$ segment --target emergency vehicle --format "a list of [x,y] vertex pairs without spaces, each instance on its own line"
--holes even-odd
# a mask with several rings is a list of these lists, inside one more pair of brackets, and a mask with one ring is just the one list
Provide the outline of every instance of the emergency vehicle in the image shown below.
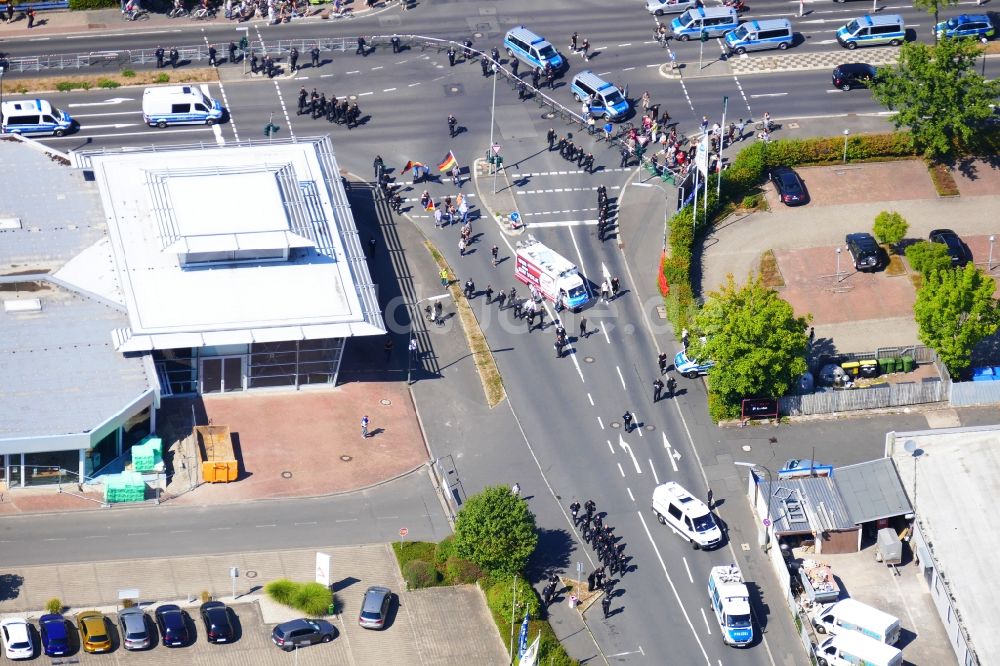
[[587,303],[590,296],[586,285],[576,266],[561,255],[529,236],[527,241],[517,243],[515,262],[515,276],[519,281],[536,288],[541,295],[557,304],[561,303],[567,308],[578,309]]
[[736,647],[746,647],[753,641],[753,633],[748,590],[739,567],[735,564],[720,566],[711,568],[708,583],[708,596],[721,630],[724,642],[728,645]]

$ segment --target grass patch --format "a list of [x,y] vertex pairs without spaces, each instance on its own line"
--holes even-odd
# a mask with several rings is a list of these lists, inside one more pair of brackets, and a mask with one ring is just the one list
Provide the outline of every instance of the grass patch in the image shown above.
[[889,262],[885,270],[886,275],[893,277],[903,275],[907,273],[907,270],[901,256],[890,252],[888,254]]
[[79,89],[88,90],[95,88],[115,88],[121,86],[143,86],[161,83],[197,83],[218,81],[218,73],[216,69],[210,68],[184,69],[175,71],[170,74],[153,71],[136,72],[132,70],[124,70],[118,73],[96,76],[42,77],[17,80],[15,90],[21,94],[57,91],[66,92]]
[[265,591],[272,600],[278,603],[301,611],[307,615],[317,617],[327,615],[330,609],[334,604],[334,596],[330,588],[317,582],[301,583],[294,582],[286,579],[279,579],[269,582],[265,587]]
[[392,548],[400,568],[402,571],[410,561],[419,560],[427,562],[435,562],[435,556],[434,558],[436,544],[430,542],[414,541],[408,541],[398,542],[392,542]]
[[786,286],[777,264],[773,251],[769,249],[762,255],[760,263],[760,273],[765,286],[772,288],[782,287]]
[[916,291],[919,291],[923,284],[923,276],[918,272],[914,272],[909,275],[910,281]]
[[[530,644],[540,633],[538,664],[557,666],[579,666],[579,662],[569,657],[555,635],[548,621],[539,619],[533,615],[529,621],[528,640]],[[511,610],[510,597],[511,579],[497,581],[485,591],[488,600],[492,599],[494,603],[488,603],[491,615],[504,642],[508,641],[511,634]],[[519,628],[524,616],[525,608],[520,602],[514,616],[516,626],[515,633]],[[519,584],[519,589],[527,586],[533,605],[538,603],[537,594],[524,582]],[[518,599],[525,598],[519,593]]]
[[121,86],[120,82],[115,80],[106,78],[98,79],[98,87],[104,89],[115,89]]
[[437,264],[438,268],[448,270],[451,277],[448,288],[456,307],[471,352],[490,407],[494,407],[505,399],[505,391],[503,383],[488,343],[467,300],[461,292],[460,285],[443,256],[436,249],[431,242],[424,240],[425,245]]
[[956,182],[949,167],[947,165],[936,163],[932,163],[928,165],[928,171],[937,193],[941,197],[954,197],[960,195]]

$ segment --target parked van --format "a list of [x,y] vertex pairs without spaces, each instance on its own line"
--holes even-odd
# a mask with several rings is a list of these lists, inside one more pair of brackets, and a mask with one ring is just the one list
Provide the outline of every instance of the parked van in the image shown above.
[[540,68],[544,69],[546,65],[550,65],[554,71],[560,71],[567,65],[566,61],[554,48],[550,43],[523,26],[517,26],[506,33],[504,44],[507,54],[511,57],[515,57],[534,68]]
[[898,618],[854,599],[847,598],[825,606],[814,616],[813,623],[818,633],[829,633],[833,635],[849,631],[856,632],[890,645],[896,644],[900,636],[900,622]]
[[35,99],[34,100],[12,101],[3,102],[0,106],[0,116],[2,116],[2,125],[0,125],[0,133],[31,135],[53,135],[59,137],[73,129],[75,122],[68,114],[54,107],[47,100]]
[[749,51],[766,50],[775,48],[784,50],[793,44],[793,34],[790,22],[786,19],[756,20],[741,24],[737,29],[727,34],[724,40],[730,53],[741,55]]
[[676,533],[690,542],[695,549],[716,547],[722,543],[722,533],[708,507],[677,483],[672,481],[656,486],[654,489],[651,506],[659,522],[670,527]]
[[737,12],[733,7],[703,7],[690,9],[671,21],[671,27],[675,38],[681,41],[686,41],[691,38],[700,39],[702,32],[707,33],[709,37],[717,37],[737,28],[739,24]]
[[861,46],[888,45],[897,46],[905,40],[905,23],[900,15],[865,15],[850,22],[846,25],[837,30],[836,37],[841,46],[851,50]]
[[585,70],[574,77],[571,83],[571,91],[578,102],[585,102],[589,101],[590,113],[595,116],[602,116],[610,120],[624,118],[629,111],[630,106],[623,94],[612,84],[601,79],[590,70]]
[[163,128],[173,124],[199,124],[212,125],[221,120],[225,114],[220,102],[207,96],[200,87],[189,85],[179,85],[147,88],[144,92],[142,105],[144,122],[148,125]]
[[868,666],[903,666],[902,652],[896,648],[854,632],[844,632],[830,637],[814,648],[816,659],[819,666],[857,666],[862,663]]

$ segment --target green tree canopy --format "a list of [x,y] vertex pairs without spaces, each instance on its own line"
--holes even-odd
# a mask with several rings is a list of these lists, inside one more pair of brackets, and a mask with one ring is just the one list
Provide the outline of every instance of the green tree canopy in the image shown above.
[[941,359],[956,378],[966,371],[971,365],[971,353],[976,344],[996,331],[1000,325],[1000,313],[993,295],[996,288],[995,282],[972,264],[968,264],[963,270],[936,270],[925,276],[924,284],[917,293],[914,311],[921,341],[937,351]]
[[879,242],[895,247],[905,237],[908,230],[908,225],[904,218],[897,212],[893,211],[881,211],[875,218],[873,228],[873,235],[877,238]]
[[720,291],[710,293],[704,307],[695,318],[696,330],[706,337],[705,342],[693,339],[689,357],[712,359],[716,365],[709,371],[710,407],[713,418],[737,416],[740,399],[752,397],[780,397],[797,383],[798,377],[808,369],[805,357],[808,342],[806,333],[807,319],[795,316],[792,307],[780,298],[774,290],[766,287],[759,275],[738,288],[731,273]]
[[947,248],[944,244],[921,240],[907,247],[905,251],[905,255],[913,269],[925,276],[936,270],[952,270],[952,262]]
[[529,510],[526,502],[513,494],[508,486],[490,486],[468,499],[458,514],[455,527],[454,552],[460,557],[468,560],[489,572],[511,575],[522,571],[536,546],[538,537],[536,531],[534,514]]
[[1000,83],[986,80],[976,72],[976,60],[983,48],[973,39],[945,39],[934,46],[909,41],[901,46],[898,67],[880,68],[878,78],[870,85],[875,100],[896,112],[892,120],[897,128],[909,127],[915,146],[929,158],[941,159],[950,156],[957,148],[968,145],[992,112],[991,105],[1000,94]]

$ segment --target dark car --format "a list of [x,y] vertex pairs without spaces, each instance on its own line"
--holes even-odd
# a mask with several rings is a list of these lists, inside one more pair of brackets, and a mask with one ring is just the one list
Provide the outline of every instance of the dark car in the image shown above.
[[68,655],[70,651],[67,621],[62,614],[47,614],[40,617],[39,622],[39,630],[43,651],[46,656],[59,656]]
[[951,258],[952,266],[956,268],[963,267],[972,261],[972,254],[968,248],[958,235],[953,230],[947,229],[940,229],[930,232],[929,239],[931,242],[940,243],[946,246],[948,254]]
[[187,621],[187,614],[179,606],[172,604],[166,604],[157,608],[155,612],[156,620],[163,645],[169,647],[181,647],[187,645],[189,641],[189,637]]
[[881,249],[872,235],[868,233],[855,233],[846,235],[846,244],[856,270],[861,271],[878,271],[882,264],[882,256]]
[[367,589],[364,595],[359,616],[359,625],[364,628],[375,629],[380,629],[384,628],[392,596],[391,590],[381,586],[372,586]]
[[207,641],[213,643],[225,643],[232,642],[234,638],[234,631],[230,619],[230,611],[223,602],[215,601],[211,601],[201,604],[200,613],[205,626]]
[[795,171],[786,167],[780,167],[773,170],[770,175],[770,179],[774,186],[781,202],[789,206],[801,205],[807,203],[808,199],[808,195],[803,182]]
[[877,74],[877,70],[874,66],[864,63],[852,63],[840,65],[834,68],[832,78],[834,86],[844,91],[848,91],[856,87],[867,87],[869,83],[875,80]]
[[301,618],[277,625],[272,632],[272,641],[284,651],[288,651],[322,642],[326,643],[332,641],[337,631],[332,624],[323,620]]

